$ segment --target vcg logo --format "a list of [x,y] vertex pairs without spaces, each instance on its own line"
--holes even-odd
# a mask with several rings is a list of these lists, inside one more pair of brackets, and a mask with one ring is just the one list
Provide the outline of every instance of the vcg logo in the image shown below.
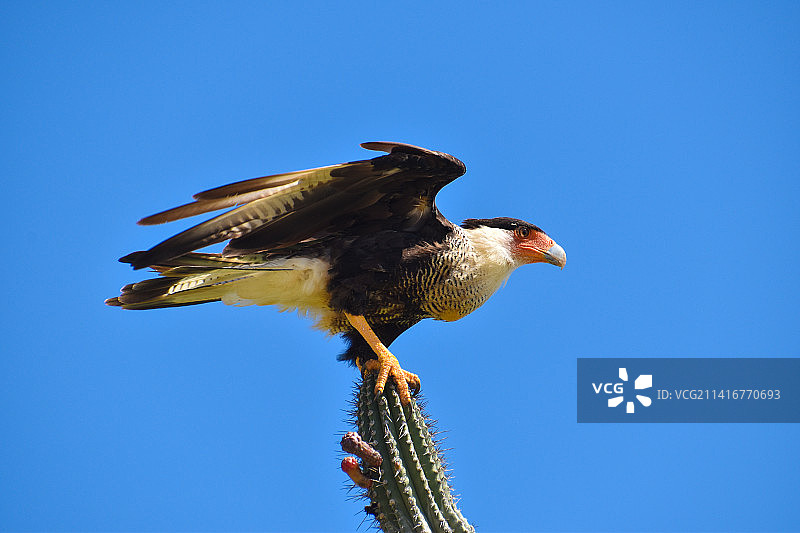
[[[616,395],[608,399],[608,407],[614,408],[621,404],[624,400],[624,382],[628,382],[628,376],[626,368],[619,368],[619,379],[623,382],[609,383],[592,383],[595,394]],[[647,389],[652,387],[652,375],[639,375],[634,382],[634,386],[635,390],[640,390]],[[643,406],[647,407],[651,405],[652,401],[650,397],[644,395],[636,394],[635,397]],[[634,413],[634,402],[630,400],[626,402],[626,413]]]

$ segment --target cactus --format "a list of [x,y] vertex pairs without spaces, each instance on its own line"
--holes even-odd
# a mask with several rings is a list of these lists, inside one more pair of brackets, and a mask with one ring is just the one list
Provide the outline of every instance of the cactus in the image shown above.
[[441,457],[422,412],[414,398],[408,406],[403,406],[391,380],[387,384],[384,393],[376,397],[374,391],[376,373],[367,371],[356,391],[355,406],[358,432],[364,441],[374,447],[382,458],[379,466],[370,466],[374,461],[361,461],[365,476],[374,480],[365,491],[372,503],[364,509],[374,515],[383,532],[414,532],[449,533],[474,532],[474,528],[468,523],[456,506]]

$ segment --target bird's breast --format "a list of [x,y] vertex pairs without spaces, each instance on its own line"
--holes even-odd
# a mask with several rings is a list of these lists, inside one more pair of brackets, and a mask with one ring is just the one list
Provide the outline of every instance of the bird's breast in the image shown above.
[[[502,284],[516,266],[507,254],[498,252],[499,248],[484,244],[457,226],[443,241],[422,241],[400,248],[396,254],[386,253],[385,248],[392,242],[392,235],[384,236],[373,247],[361,245],[344,249],[337,257],[343,258],[333,263],[331,280],[328,287],[331,295],[330,306],[333,310],[364,315],[373,324],[415,323],[425,318],[452,321],[459,319],[479,308]],[[392,257],[397,257],[397,262],[393,264]]]
[[457,265],[451,275],[444,276],[431,285],[425,293],[423,308],[428,315],[438,320],[453,321],[460,319],[480,307],[502,284],[503,279],[494,279],[483,272],[477,271],[463,272],[463,265]]
[[480,307],[495,292],[499,289],[513,269],[512,265],[501,262],[490,261],[469,243],[457,238],[449,247],[434,255],[411,276],[414,286],[408,288],[418,295],[420,306],[425,315],[439,320],[450,321],[458,320]]

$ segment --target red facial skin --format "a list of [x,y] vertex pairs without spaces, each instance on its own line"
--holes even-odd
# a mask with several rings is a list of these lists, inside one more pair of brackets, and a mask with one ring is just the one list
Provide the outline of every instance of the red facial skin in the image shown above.
[[[547,262],[563,268],[566,259],[562,249],[548,236],[544,233],[539,231],[531,230],[525,227],[518,227],[514,232],[514,253],[528,263]],[[561,255],[554,255],[549,252],[557,249]]]

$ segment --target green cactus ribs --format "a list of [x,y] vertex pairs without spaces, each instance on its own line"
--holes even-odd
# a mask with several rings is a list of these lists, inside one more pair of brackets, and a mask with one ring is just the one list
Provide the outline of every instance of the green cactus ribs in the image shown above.
[[360,457],[360,467],[355,457],[346,457],[341,466],[356,484],[364,489],[371,504],[364,509],[374,516],[383,532],[418,532],[447,533],[474,532],[474,528],[468,523],[456,506],[440,453],[433,439],[424,415],[415,399],[404,407],[393,382],[388,382],[383,394],[375,395],[376,372],[366,372],[355,394],[355,414],[359,437],[348,433],[342,440],[343,449]]

